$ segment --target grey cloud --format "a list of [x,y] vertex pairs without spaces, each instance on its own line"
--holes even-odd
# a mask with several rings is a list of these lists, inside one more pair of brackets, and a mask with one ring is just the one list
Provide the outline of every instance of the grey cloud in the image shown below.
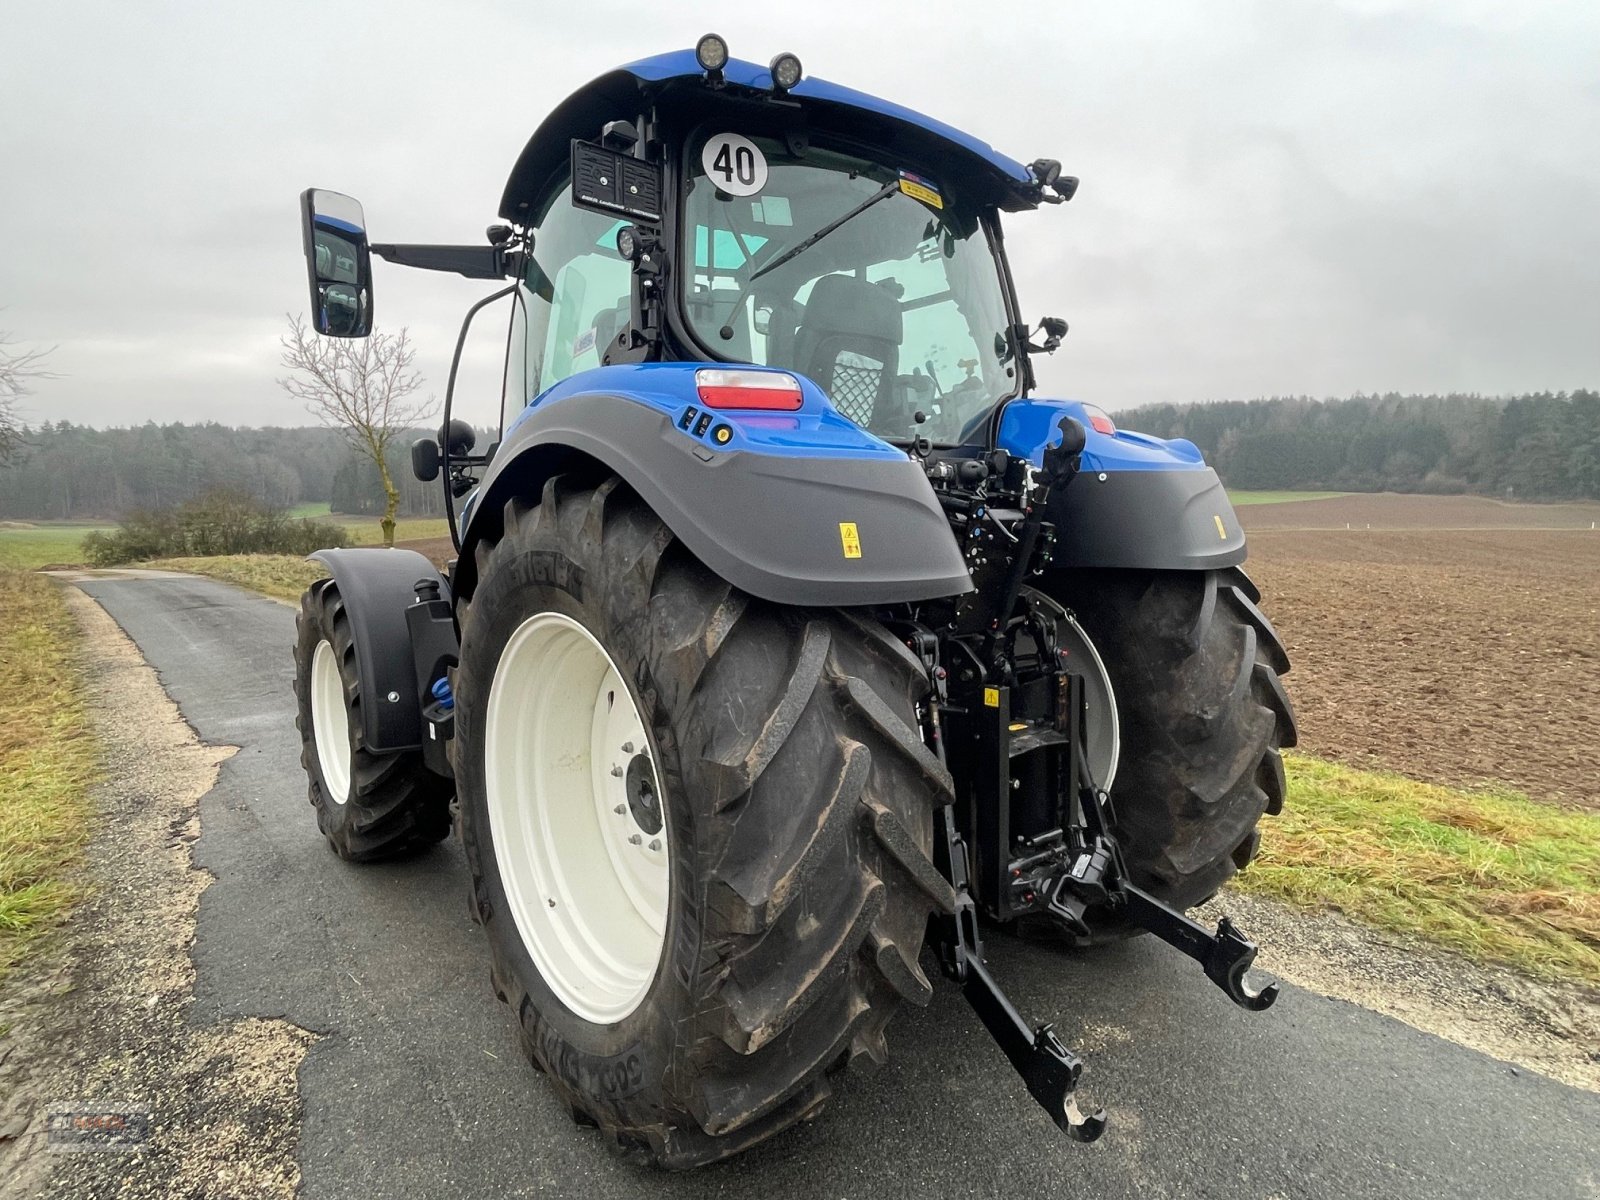
[[[13,7],[0,48],[0,325],[30,341],[58,345],[55,379],[31,399],[34,416],[102,423],[181,419],[263,424],[307,420],[274,386],[283,313],[305,307],[294,197],[312,182],[360,195],[377,236],[395,240],[476,240],[494,212],[509,164],[541,116],[583,80],[716,27],[742,56],[796,49],[811,72],[896,99],[968,129],[1022,159],[1049,153],[1085,180],[1072,205],[1012,219],[1007,232],[1026,311],[1068,316],[1074,333],[1040,373],[1047,388],[1113,405],[1291,391],[1326,395],[1381,388],[1499,392],[1600,384],[1600,8],[1557,4],[1286,3],[1026,5],[815,3],[804,10],[712,3],[688,18],[660,6],[507,4],[114,4],[79,2]],[[441,391],[461,311],[486,290],[481,284],[379,267],[379,321],[411,326],[431,387]]]

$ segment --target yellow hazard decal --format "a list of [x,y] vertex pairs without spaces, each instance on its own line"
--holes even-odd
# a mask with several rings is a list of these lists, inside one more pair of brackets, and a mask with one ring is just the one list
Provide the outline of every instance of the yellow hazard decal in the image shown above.
[[924,178],[902,170],[899,179],[899,188],[902,193],[937,210],[942,210],[943,204],[942,197],[935,184]]
[[1227,533],[1223,521],[1219,514],[1214,514],[1214,520],[1219,537],[1219,540],[1227,540]]
[[999,688],[986,687],[983,692],[983,702],[986,707],[998,708],[1000,701]]
[[852,522],[840,522],[839,528],[843,552],[843,556],[847,559],[858,559],[862,557],[862,551],[860,539],[856,523]]

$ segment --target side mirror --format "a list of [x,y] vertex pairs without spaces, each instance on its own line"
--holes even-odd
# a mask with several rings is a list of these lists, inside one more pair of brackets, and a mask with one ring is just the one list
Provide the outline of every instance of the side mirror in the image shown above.
[[324,336],[349,338],[369,336],[372,326],[371,264],[363,211],[359,202],[341,193],[309,188],[301,194],[303,244],[306,257],[313,327]]

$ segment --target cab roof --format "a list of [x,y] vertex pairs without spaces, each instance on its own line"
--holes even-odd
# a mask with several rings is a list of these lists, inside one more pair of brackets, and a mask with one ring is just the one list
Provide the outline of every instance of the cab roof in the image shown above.
[[[769,67],[731,57],[724,68],[725,87],[709,88],[692,48],[645,58],[604,74],[570,95],[540,125],[522,151],[508,179],[499,212],[504,219],[524,224],[554,176],[566,167],[572,139],[595,140],[606,121],[635,118],[645,105],[654,104],[663,116],[716,103],[717,99],[763,99],[773,96]],[[781,99],[797,104],[810,126],[822,132],[831,128],[901,150],[935,168],[958,174],[974,186],[979,199],[1010,211],[1031,208],[1038,204],[1039,188],[1028,168],[967,133],[901,105],[808,75]]]

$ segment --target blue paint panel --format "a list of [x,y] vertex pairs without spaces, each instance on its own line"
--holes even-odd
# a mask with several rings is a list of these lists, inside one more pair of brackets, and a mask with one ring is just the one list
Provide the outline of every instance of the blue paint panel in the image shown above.
[[328,226],[337,230],[360,236],[365,232],[361,226],[326,215],[318,213],[314,215],[314,224]]
[[[838,104],[876,113],[909,123],[958,145],[985,160],[1004,174],[1024,184],[1033,179],[1026,167],[973,136],[935,119],[895,103],[808,75],[791,91],[794,96]],[[680,50],[642,59],[621,68],[641,80],[653,82],[682,77],[701,77],[703,73],[692,50]],[[731,82],[765,91],[771,88],[770,70],[764,65],[731,58],[724,69],[724,77]]]
[[[704,436],[697,439],[714,452],[744,451],[778,456],[874,459],[905,459],[905,452],[857,426],[837,412],[819,387],[804,376],[795,375],[802,389],[802,408],[794,412],[712,410],[713,426],[725,423],[733,430],[733,438],[723,447]],[[603,393],[627,398],[670,415],[675,424],[688,407],[703,409],[696,387],[695,372],[709,364],[686,362],[660,362],[605,366],[581,372],[547,389],[511,424],[512,429],[534,411],[565,403],[581,404],[586,394]],[[740,367],[746,370],[766,370],[759,367]]]
[[1185,439],[1168,440],[1120,429],[1112,436],[1094,431],[1086,407],[1078,401],[1031,398],[1012,401],[1003,412],[998,444],[1014,456],[1029,458],[1035,465],[1042,465],[1043,448],[1059,441],[1057,430],[1062,416],[1072,416],[1082,423],[1088,436],[1081,463],[1084,471],[1205,470],[1203,455],[1193,443]]

